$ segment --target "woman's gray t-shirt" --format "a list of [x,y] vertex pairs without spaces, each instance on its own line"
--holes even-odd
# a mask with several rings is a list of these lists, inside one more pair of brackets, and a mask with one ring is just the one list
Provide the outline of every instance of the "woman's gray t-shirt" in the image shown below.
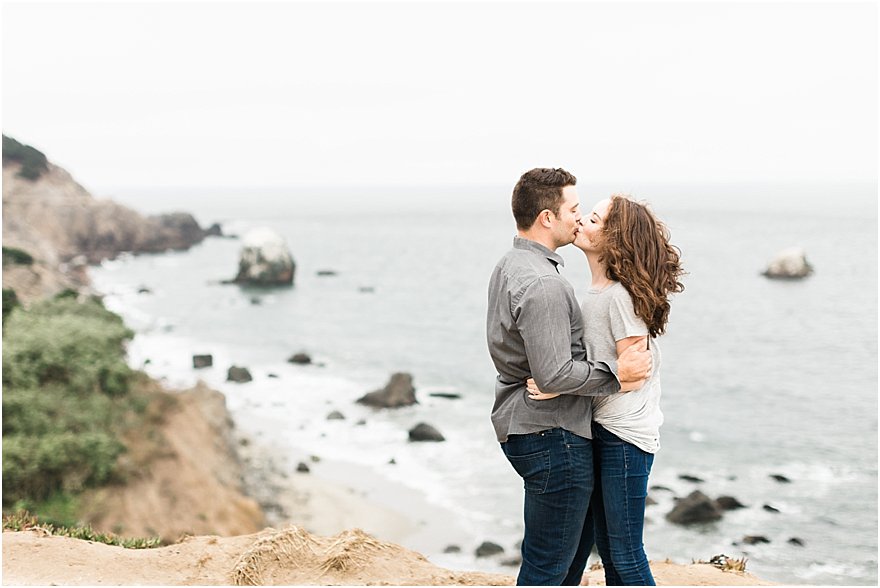
[[[649,340],[653,361],[652,377],[637,391],[593,398],[593,420],[621,439],[649,453],[656,453],[659,449],[659,429],[663,422],[663,416],[659,404],[661,394],[660,381],[661,354],[655,338]],[[617,360],[616,341],[629,337],[648,335],[648,329],[643,320],[636,315],[629,292],[619,282],[615,282],[602,290],[590,289],[582,304],[584,323],[584,340],[588,357],[595,361]]]

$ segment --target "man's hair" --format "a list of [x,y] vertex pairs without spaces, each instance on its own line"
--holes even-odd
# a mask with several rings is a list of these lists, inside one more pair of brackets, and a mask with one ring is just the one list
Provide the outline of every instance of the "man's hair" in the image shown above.
[[572,174],[560,168],[535,168],[523,174],[514,188],[512,198],[512,210],[518,229],[528,230],[534,223],[540,212],[546,209],[551,211],[554,215],[558,215],[560,206],[563,200],[563,188],[570,185],[575,185],[577,180]]

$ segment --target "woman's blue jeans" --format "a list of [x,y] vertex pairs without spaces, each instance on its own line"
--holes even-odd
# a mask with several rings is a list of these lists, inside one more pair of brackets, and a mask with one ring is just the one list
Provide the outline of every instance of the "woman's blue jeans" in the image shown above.
[[523,479],[525,488],[524,511],[525,530],[522,545],[522,562],[516,585],[579,585],[593,542],[591,525],[585,525],[593,484],[593,454],[590,440],[560,428],[545,431],[523,435],[511,435],[501,447],[512,466]]
[[594,421],[592,425],[596,483],[592,496],[592,517],[595,528],[595,541],[605,569],[606,585],[615,586],[655,585],[643,544],[644,519],[649,475],[653,462],[654,456],[619,438]]

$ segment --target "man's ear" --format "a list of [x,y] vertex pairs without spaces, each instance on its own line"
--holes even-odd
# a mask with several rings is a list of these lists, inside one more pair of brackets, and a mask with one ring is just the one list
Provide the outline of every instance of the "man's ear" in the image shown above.
[[543,209],[539,214],[537,220],[543,226],[546,228],[551,228],[552,226],[551,211],[548,209]]

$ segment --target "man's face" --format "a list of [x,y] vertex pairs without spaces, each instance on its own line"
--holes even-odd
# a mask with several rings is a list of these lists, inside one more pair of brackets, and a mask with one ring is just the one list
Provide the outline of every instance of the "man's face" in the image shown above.
[[558,247],[570,244],[574,241],[578,233],[579,225],[581,218],[578,194],[575,186],[571,185],[564,187],[562,191],[563,199],[556,216],[551,211],[551,220],[553,224],[553,232],[554,240]]

